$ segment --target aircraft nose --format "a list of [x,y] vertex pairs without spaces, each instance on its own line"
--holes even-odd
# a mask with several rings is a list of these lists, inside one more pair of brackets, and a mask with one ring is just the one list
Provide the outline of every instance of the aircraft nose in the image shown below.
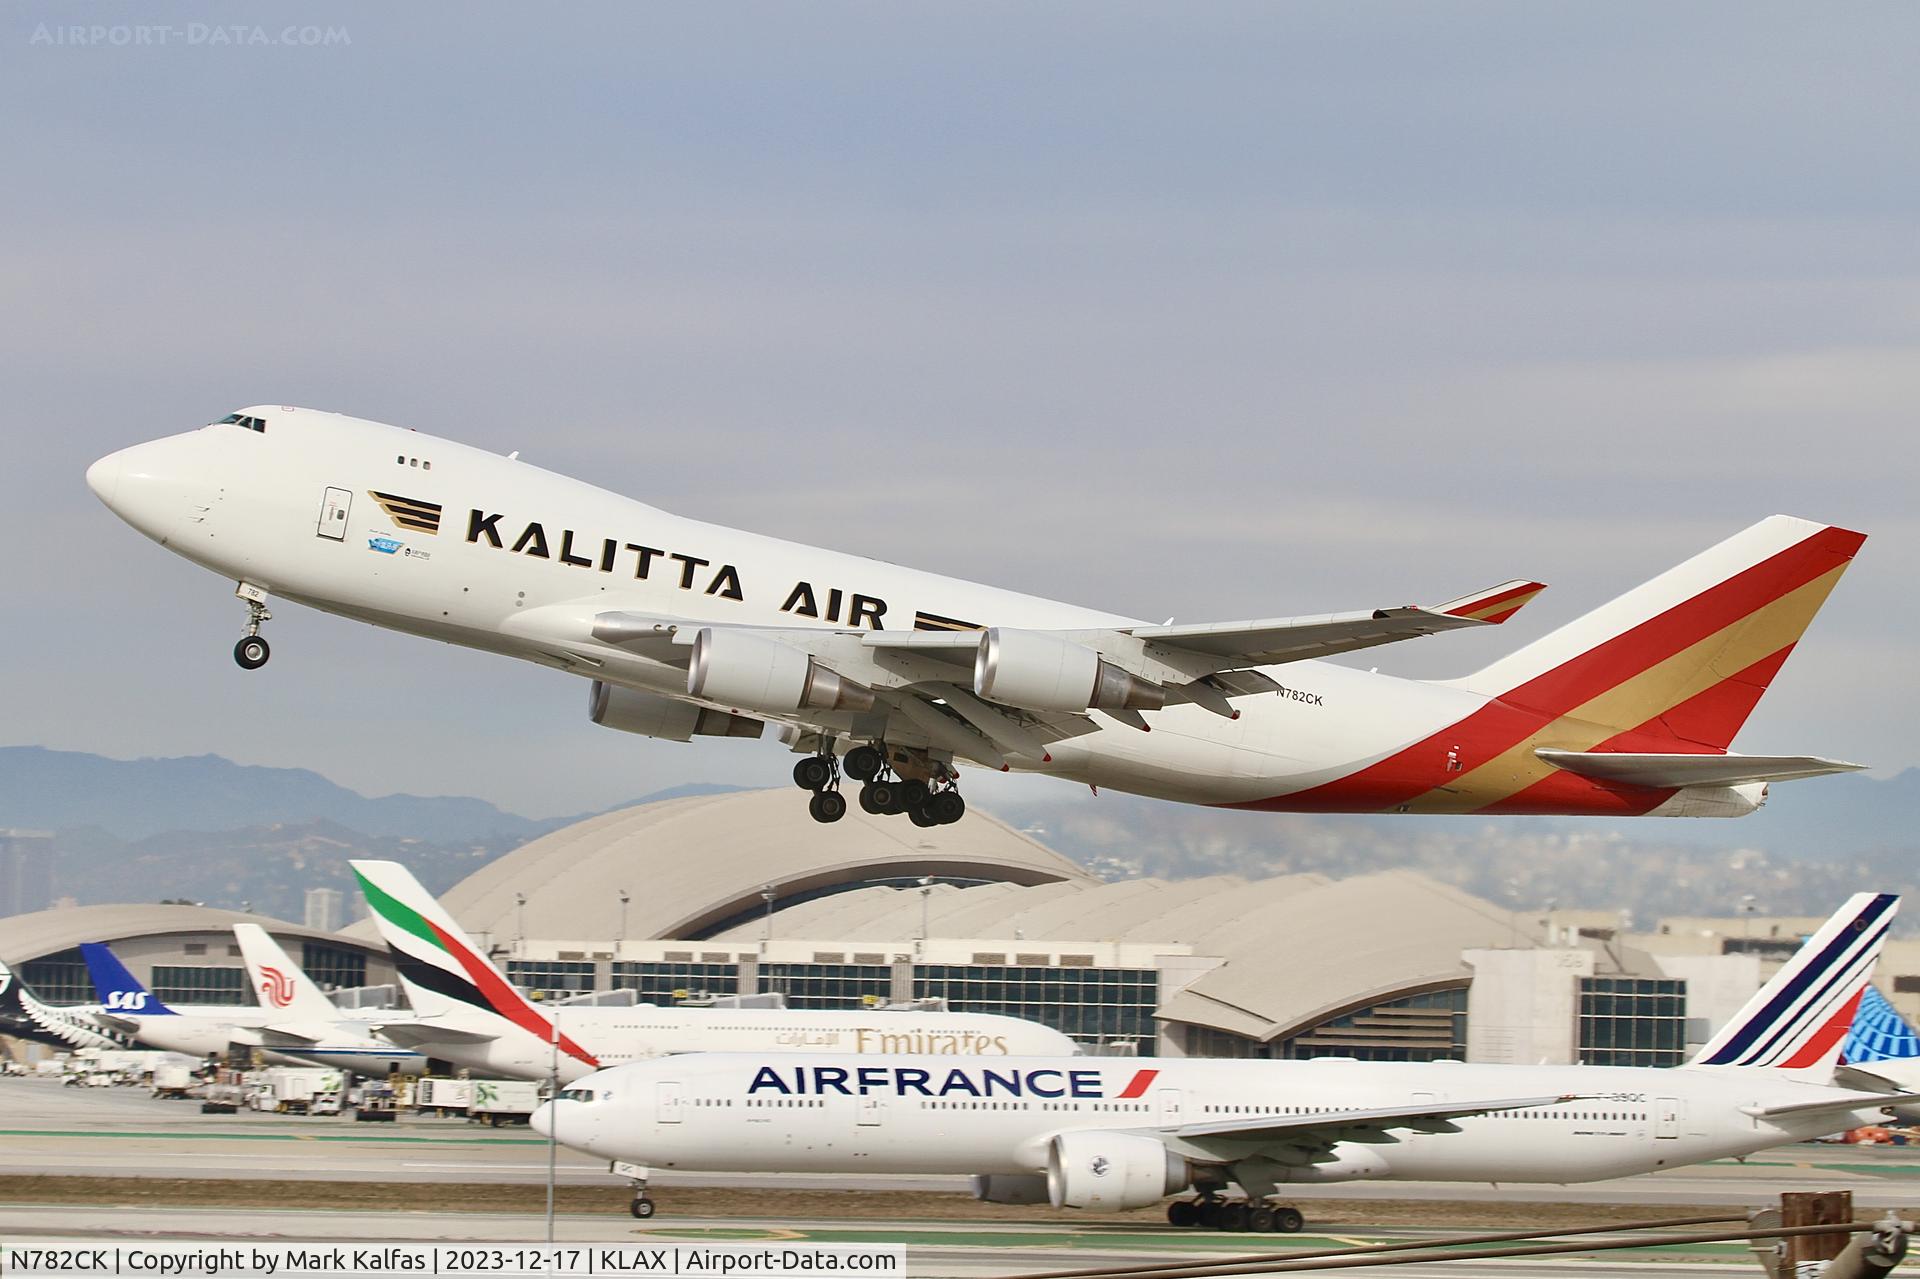
[[534,1131],[542,1136],[551,1136],[552,1115],[555,1103],[550,1100],[539,1105],[529,1118],[529,1125]]
[[94,462],[86,471],[86,481],[89,488],[104,504],[113,509],[119,484],[125,472],[125,449],[107,455]]

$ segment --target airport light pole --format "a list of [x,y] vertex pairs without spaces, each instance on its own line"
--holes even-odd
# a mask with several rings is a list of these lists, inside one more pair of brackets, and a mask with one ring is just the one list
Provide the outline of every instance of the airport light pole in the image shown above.
[[623,957],[622,953],[625,933],[627,929],[628,909],[631,898],[630,893],[624,888],[619,891],[618,899],[620,907],[620,921],[619,930],[616,936],[615,956],[616,962]]
[[773,932],[773,909],[776,898],[776,891],[773,884],[769,883],[764,885],[760,893],[764,906],[764,918],[763,943],[771,943]]
[[546,1242],[555,1242],[555,1188],[557,1177],[558,1082],[557,1078],[560,1035],[560,1010],[556,1005],[550,1019],[550,1067],[548,1104],[553,1107],[553,1119],[549,1127],[549,1142],[546,1196]]

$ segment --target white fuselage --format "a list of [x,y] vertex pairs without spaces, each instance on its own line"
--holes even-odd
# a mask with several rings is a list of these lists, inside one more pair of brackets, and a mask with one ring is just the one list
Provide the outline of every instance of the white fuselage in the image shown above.
[[[957,1062],[932,1057],[816,1060],[732,1054],[674,1058],[601,1072],[573,1085],[594,1100],[561,1099],[535,1115],[535,1126],[570,1146],[612,1159],[681,1170],[1044,1175],[1054,1137],[1077,1130],[1155,1132],[1181,1126],[1330,1111],[1566,1095],[1579,1099],[1506,1114],[1456,1119],[1457,1133],[1395,1133],[1395,1142],[1336,1144],[1328,1161],[1274,1170],[1274,1182],[1404,1179],[1456,1181],[1575,1182],[1628,1175],[1743,1154],[1868,1122],[1876,1111],[1760,1121],[1740,1109],[1853,1095],[1765,1070],[1387,1063],[1081,1058]],[[1016,1075],[1015,1088],[987,1084],[986,1070]],[[819,1081],[821,1065],[838,1069],[846,1083]]]
[[[898,1011],[686,1008],[640,1005],[627,1007],[546,1007],[542,1011],[557,1020],[562,1033],[606,1067],[691,1052],[850,1053],[868,1057],[923,1053],[955,1059],[1017,1055],[1059,1055],[1075,1051],[1071,1038],[1038,1023],[992,1014]],[[429,1024],[417,1028],[419,1052],[490,1076],[545,1080],[557,1067],[561,1082],[572,1082],[596,1069],[499,1017],[463,1010],[457,1017],[436,1020],[497,1036],[487,1040],[429,1040]]]
[[[914,629],[918,615],[1013,628],[1060,629],[1133,625],[1134,619],[677,516],[575,479],[430,435],[324,412],[276,409],[264,433],[222,424],[122,450],[96,464],[88,480],[119,516],[170,550],[222,575],[319,609],[405,632],[512,656],[629,687],[686,698],[687,670],[594,640],[594,616],[611,611],[742,626]],[[1013,758],[1012,766],[1157,797],[1200,803],[1280,805],[1286,796],[1348,774],[1487,705],[1487,696],[1457,688],[1305,660],[1274,669],[1284,695],[1246,698],[1235,721],[1186,704],[1156,712],[1150,734],[1102,721],[1095,732],[1050,744],[1051,761]],[[437,532],[405,528],[374,493],[439,504]]]

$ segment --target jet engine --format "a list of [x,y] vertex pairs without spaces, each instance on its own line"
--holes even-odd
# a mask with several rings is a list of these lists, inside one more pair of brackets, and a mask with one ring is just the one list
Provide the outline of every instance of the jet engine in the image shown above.
[[972,1176],[972,1191],[976,1200],[992,1203],[1026,1205],[1050,1202],[1049,1179],[1043,1175],[990,1174]]
[[1077,1131],[1056,1135],[1050,1148],[1047,1180],[1050,1203],[1056,1208],[1065,1207],[1116,1211],[1150,1206],[1166,1195],[1180,1192],[1193,1182],[1188,1162],[1172,1153],[1161,1141],[1145,1136],[1093,1131]]
[[1030,709],[1083,712],[1091,708],[1148,710],[1162,707],[1167,693],[1161,686],[1141,679],[1107,661],[1091,649],[1047,633],[996,628],[985,630],[976,656],[974,690],[983,699]]
[[762,721],[693,705],[676,699],[595,680],[590,686],[589,715],[593,723],[626,732],[683,742],[695,735],[759,738],[765,726]]
[[742,629],[702,628],[696,636],[688,679],[689,696],[773,714],[806,709],[863,712],[873,708],[873,690],[837,674],[803,651]]

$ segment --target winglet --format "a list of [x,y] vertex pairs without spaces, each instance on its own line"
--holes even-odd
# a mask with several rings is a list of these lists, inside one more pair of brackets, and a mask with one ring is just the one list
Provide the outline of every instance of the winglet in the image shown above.
[[1546,588],[1544,583],[1521,580],[1514,580],[1434,606],[1430,611],[1492,624],[1499,624],[1510,618]]

